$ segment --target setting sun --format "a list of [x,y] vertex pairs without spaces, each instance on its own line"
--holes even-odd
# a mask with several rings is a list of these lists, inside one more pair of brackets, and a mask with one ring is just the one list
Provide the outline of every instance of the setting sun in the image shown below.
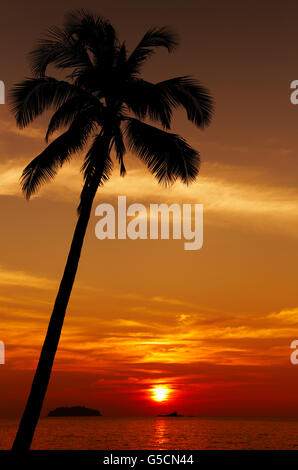
[[152,392],[152,399],[159,402],[166,401],[168,398],[169,394],[171,391],[168,387],[164,386],[156,386],[151,390]]

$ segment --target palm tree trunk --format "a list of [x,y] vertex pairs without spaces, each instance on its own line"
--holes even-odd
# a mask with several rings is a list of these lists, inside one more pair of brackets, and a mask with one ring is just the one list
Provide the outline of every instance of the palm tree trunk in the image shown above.
[[[61,333],[67,306],[75,278],[85,235],[90,216],[92,205],[98,186],[98,182],[93,181],[93,187],[89,187],[85,193],[87,194],[82,202],[80,214],[78,218],[64,272],[56,299],[43,346],[29,396],[12,449],[14,451],[25,451],[30,449],[35,430],[41,411],[50,378],[53,364]],[[86,190],[86,183],[84,188]]]

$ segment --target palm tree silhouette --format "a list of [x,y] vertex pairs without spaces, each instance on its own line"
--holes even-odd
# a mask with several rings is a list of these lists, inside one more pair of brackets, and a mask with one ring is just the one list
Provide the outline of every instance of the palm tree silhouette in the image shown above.
[[[185,140],[178,135],[169,132],[173,110],[180,105],[185,109],[189,120],[202,129],[210,123],[213,108],[210,93],[194,79],[186,75],[153,84],[140,78],[140,72],[143,65],[157,47],[165,47],[170,53],[177,45],[176,36],[166,27],[149,29],[135,49],[129,54],[124,41],[120,42],[113,27],[107,20],[83,10],[68,13],[63,28],[52,27],[31,53],[32,77],[15,85],[11,93],[12,108],[18,127],[23,128],[51,107],[55,111],[50,120],[46,135],[46,142],[55,131],[63,127],[68,129],[54,140],[24,169],[21,182],[24,195],[29,199],[41,185],[55,176],[59,168],[77,152],[89,144],[82,167],[84,182],[78,209],[78,218],[64,272],[60,285],[28,399],[13,446],[14,451],[29,450],[46,393],[69,299],[77,270],[84,238],[97,189],[109,179],[113,166],[112,155],[119,163],[121,176],[126,172],[124,161],[126,147],[137,155],[147,166],[160,183],[168,185],[179,179],[186,184],[195,180],[198,174],[200,161],[198,152],[189,146]],[[60,72],[59,79],[46,75],[47,69],[51,64]],[[152,126],[148,121],[157,123],[159,127]]]

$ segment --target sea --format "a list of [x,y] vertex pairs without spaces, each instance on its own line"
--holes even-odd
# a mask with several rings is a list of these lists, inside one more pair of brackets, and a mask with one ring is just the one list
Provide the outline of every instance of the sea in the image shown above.
[[[142,450],[176,450],[235,449],[298,450],[298,420],[285,419],[253,418],[218,418],[184,417],[175,418],[153,417],[74,417],[70,418],[44,418],[40,419],[35,435],[32,450],[123,450],[127,449]],[[18,423],[16,420],[0,419],[0,450],[10,449],[16,432]]]

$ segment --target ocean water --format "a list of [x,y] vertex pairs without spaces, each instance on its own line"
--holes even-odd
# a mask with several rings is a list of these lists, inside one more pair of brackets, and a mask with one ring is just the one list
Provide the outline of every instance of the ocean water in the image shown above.
[[[135,449],[155,450],[180,449],[190,450],[213,449],[298,449],[298,420],[258,419],[206,418],[193,417],[169,418],[131,417],[127,418],[103,417],[82,417],[78,418],[45,418],[40,420],[31,449],[76,450],[84,449],[88,450]],[[0,449],[10,449],[17,427],[17,421],[0,419]]]

